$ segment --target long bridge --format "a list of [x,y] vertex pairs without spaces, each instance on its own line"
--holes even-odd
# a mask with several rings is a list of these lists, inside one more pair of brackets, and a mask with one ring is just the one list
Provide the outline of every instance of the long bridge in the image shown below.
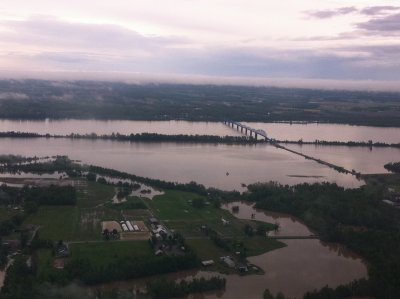
[[270,143],[277,148],[284,150],[303,157],[306,159],[312,160],[316,162],[334,169],[336,171],[354,175],[359,178],[359,174],[353,170],[351,171],[345,168],[323,160],[316,158],[294,150],[286,147],[280,144],[273,138],[269,138],[264,130],[259,129],[255,129],[235,121],[228,120],[224,120],[223,123],[228,126],[235,130],[239,131],[247,136],[249,134],[252,138],[254,133],[255,141],[259,136],[263,137],[265,141]]
[[224,123],[224,124],[237,130],[246,135],[249,133],[250,137],[253,137],[253,133],[254,134],[254,138],[257,140],[258,136],[264,137],[265,141],[268,141],[269,139],[266,132],[264,130],[260,129],[255,129],[235,121],[226,120],[222,122]]

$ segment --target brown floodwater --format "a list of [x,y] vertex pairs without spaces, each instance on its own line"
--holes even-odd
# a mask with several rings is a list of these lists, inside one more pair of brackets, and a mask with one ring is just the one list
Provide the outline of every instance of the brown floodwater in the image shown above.
[[[146,132],[164,134],[196,134],[217,135],[221,136],[230,135],[240,135],[240,133],[226,126],[220,122],[201,122],[179,121],[146,121],[112,120],[108,121],[102,120],[78,120],[74,119],[54,120],[14,120],[0,119],[0,131],[12,131],[31,132],[43,134],[55,134],[64,135],[72,133],[89,134],[89,133],[106,134],[118,133],[122,134],[141,133]],[[269,136],[281,140],[297,140],[302,139],[306,141],[322,140],[333,141],[367,141],[371,140],[375,142],[400,143],[400,128],[390,127],[381,127],[357,126],[342,124],[322,124],[314,123],[304,124],[243,122],[253,128],[265,130]]]
[[290,144],[284,146],[286,147],[305,154],[343,167],[349,170],[355,169],[356,171],[364,174],[379,173],[385,173],[389,172],[384,168],[385,163],[396,162],[400,161],[400,148],[358,147],[336,146],[303,145]]
[[[268,233],[272,236],[308,236],[314,234],[301,220],[293,216],[286,214],[267,211],[262,210],[254,208],[254,204],[246,202],[233,202],[226,204],[222,205],[222,208],[227,210],[231,212],[235,217],[242,219],[251,219],[271,223],[275,223],[279,225],[279,229],[275,232]],[[232,206],[239,206],[239,211],[236,213],[232,213]],[[252,214],[254,214],[255,218],[251,218]]]
[[216,135],[222,136],[229,135],[241,135],[240,133],[233,130],[221,122],[200,122],[178,121],[140,121],[118,120],[105,121],[103,120],[77,120],[73,119],[57,120],[12,120],[0,119],[0,131],[11,131],[30,132],[42,134],[52,134],[65,135],[73,133],[86,134],[94,133],[99,134],[107,134],[118,133],[122,134],[141,133],[153,133],[174,135],[175,134],[187,134]]
[[248,184],[258,182],[275,181],[286,184],[308,183],[330,181],[346,187],[358,187],[364,183],[351,175],[339,173],[325,166],[267,144],[245,145],[180,143],[167,142],[163,143],[135,142],[124,142],[105,140],[40,139],[8,138],[0,138],[0,154],[10,154],[28,156],[42,156],[67,155],[72,159],[88,163],[131,173],[141,176],[169,181],[186,182],[194,181],[202,184],[227,190],[244,190],[241,183]]
[[[163,278],[172,280],[181,279],[189,279],[193,277],[209,277],[218,275],[226,278],[227,282],[225,291],[214,292],[195,295],[189,298],[196,298],[213,299],[217,298],[238,299],[260,299],[264,290],[268,288],[274,293],[281,291],[287,296],[293,298],[301,298],[305,292],[321,288],[327,285],[334,287],[360,278],[367,277],[367,269],[361,258],[339,244],[325,243],[315,239],[299,240],[284,240],[286,247],[257,256],[248,258],[250,262],[260,267],[265,271],[265,275],[250,275],[246,276],[232,275],[223,275],[213,272],[200,271],[176,273],[144,279],[131,280],[100,285],[93,288],[104,288],[145,289],[146,281]],[[253,212],[256,220],[272,222],[271,220],[278,221],[281,226],[282,233],[303,235],[311,232],[302,222],[297,219],[284,214],[272,213],[252,209],[251,205],[241,202],[235,202],[223,207],[230,210],[233,205],[239,205],[239,213],[234,215],[239,218],[250,219]]]
[[296,123],[292,124],[288,123],[263,123],[247,122],[249,123],[244,123],[256,129],[264,129],[270,137],[280,140],[296,140],[303,139],[303,141],[316,141],[314,140],[339,141],[343,142],[352,141],[367,142],[371,139],[373,142],[396,143],[400,143],[400,128],[396,127],[382,127],[360,126],[341,124],[328,124],[314,123],[302,124]]

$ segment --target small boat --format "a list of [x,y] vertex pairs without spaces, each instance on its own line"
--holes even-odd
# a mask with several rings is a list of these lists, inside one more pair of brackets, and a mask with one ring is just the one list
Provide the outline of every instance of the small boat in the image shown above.
[[226,172],[226,176],[229,176],[229,172]]

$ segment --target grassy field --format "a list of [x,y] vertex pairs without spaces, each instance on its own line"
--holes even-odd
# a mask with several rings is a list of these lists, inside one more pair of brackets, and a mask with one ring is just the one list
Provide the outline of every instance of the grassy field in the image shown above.
[[[35,224],[41,227],[39,233],[41,238],[70,242],[71,256],[91,259],[94,264],[100,266],[107,265],[118,259],[130,256],[137,256],[143,258],[155,255],[147,241],[101,242],[101,221],[131,219],[147,221],[149,217],[154,216],[158,218],[169,228],[180,232],[186,239],[189,246],[196,252],[200,259],[213,259],[219,262],[219,257],[226,255],[233,255],[238,250],[234,244],[243,243],[247,251],[247,256],[258,255],[282,247],[283,243],[260,236],[247,237],[244,232],[245,225],[250,225],[255,229],[259,223],[255,221],[237,219],[228,211],[218,208],[211,204],[206,204],[200,208],[192,206],[193,201],[200,198],[206,202],[205,198],[193,193],[178,191],[166,190],[165,194],[155,197],[151,200],[134,198],[134,201],[142,200],[149,209],[124,209],[122,205],[117,208],[109,203],[115,192],[115,187],[93,183],[81,183],[78,190],[78,200],[76,206],[41,206],[38,211],[26,220],[26,224]],[[39,276],[48,277],[59,275],[52,265],[53,259],[49,251],[40,250],[37,256],[40,267]],[[215,245],[201,229],[203,224],[215,231],[218,235],[229,243],[231,248],[227,251]],[[217,263],[216,270],[229,271],[223,263]],[[229,220],[229,224],[224,225],[222,219]]]
[[114,242],[92,243],[86,243],[72,244],[70,245],[71,253],[72,257],[86,258],[93,262],[94,265],[99,266],[104,266],[112,263],[116,259],[135,256],[136,257],[145,258],[150,256],[154,256],[154,253],[150,246],[148,241],[125,241],[123,242]]
[[103,205],[104,204],[112,199],[115,193],[115,189],[113,186],[101,184],[93,182],[87,182],[87,186],[82,188],[78,188],[78,200],[77,205],[81,208],[91,208]]
[[41,227],[39,232],[41,239],[62,240],[70,240],[74,239],[76,235],[78,230],[79,218],[79,209],[74,206],[41,206],[37,212],[31,215],[25,220],[25,224],[33,224]]
[[[247,249],[247,256],[257,255],[285,246],[284,244],[276,240],[271,240],[261,236],[247,237],[244,233],[244,228],[246,224],[251,225],[254,229],[260,223],[256,221],[244,220],[237,219],[228,211],[209,205],[199,208],[193,207],[192,201],[201,196],[196,194],[185,192],[167,190],[164,195],[157,196],[147,202],[156,216],[170,228],[180,232],[185,236],[188,242],[202,259],[216,258],[230,253],[214,245],[204,234],[200,229],[202,225],[205,225],[218,233],[223,238],[235,240],[244,243]],[[229,221],[229,224],[224,225],[221,218]],[[273,228],[273,224],[266,224],[269,229]]]
[[21,212],[18,210],[16,210],[5,207],[0,207],[0,222],[3,221],[7,220],[9,219],[15,215],[19,214]]
[[97,240],[101,239],[101,220],[121,220],[123,217],[120,210],[110,209],[103,206],[107,201],[110,201],[114,194],[114,186],[104,185],[92,182],[88,182],[88,184],[82,184],[78,189],[78,198],[76,206],[41,206],[36,213],[32,214],[25,220],[24,224],[32,224],[40,226],[40,237],[45,239],[71,241],[74,240]]

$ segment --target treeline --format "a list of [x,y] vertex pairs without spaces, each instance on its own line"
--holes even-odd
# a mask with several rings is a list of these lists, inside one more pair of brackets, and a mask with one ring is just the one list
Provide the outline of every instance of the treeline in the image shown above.
[[174,281],[158,280],[153,282],[147,283],[147,290],[150,295],[154,298],[159,299],[166,298],[183,297],[193,293],[197,293],[224,289],[226,284],[226,278],[214,277],[207,279],[203,278],[194,278],[190,281],[182,280],[179,282]]
[[[364,186],[357,189],[345,189],[334,184],[327,183],[317,184],[302,184],[294,186],[284,186],[273,182],[261,184],[248,185],[249,192],[246,196],[248,200],[255,201],[257,208],[287,213],[299,217],[310,227],[318,233],[322,240],[341,243],[363,257],[367,261],[369,278],[366,284],[362,283],[353,284],[351,288],[347,287],[354,295],[373,296],[377,298],[393,299],[400,298],[400,257],[398,253],[400,246],[400,211],[386,205],[382,201],[384,188],[376,186]],[[337,298],[335,297],[314,297],[318,298]]]
[[179,271],[192,269],[198,267],[199,263],[198,258],[194,252],[188,250],[184,255],[170,256],[156,256],[146,257],[145,259],[138,257],[128,257],[120,258],[111,263],[106,266],[96,266],[90,259],[84,258],[74,258],[66,264],[65,269],[64,269],[69,280],[73,280],[77,279],[89,285],[120,280],[125,280]]
[[41,159],[36,159],[26,162],[30,163],[10,163],[4,164],[0,166],[0,172],[7,172],[11,173],[24,172],[28,172],[38,174],[49,173],[64,172],[70,176],[75,177],[81,175],[82,168],[81,165],[74,163],[66,156],[55,156],[52,160],[44,161],[39,160]]
[[400,162],[395,162],[391,163],[388,163],[384,165],[384,168],[392,172],[396,173],[400,173]]
[[[0,155],[0,164],[13,164],[22,163],[26,162],[31,163],[31,162],[40,160],[40,158],[34,157],[24,157],[17,155]],[[44,157],[47,158],[49,157]]]
[[196,193],[203,195],[207,195],[207,189],[202,185],[195,182],[186,183],[168,182],[156,179],[142,177],[111,169],[105,168],[98,166],[90,165],[88,168],[89,172],[97,173],[98,175],[109,176],[114,178],[127,179],[145,184],[151,186],[163,189],[167,189],[184,191]]
[[[71,118],[75,119],[158,120],[219,121],[226,118],[242,121],[270,122],[283,121],[319,122],[328,123],[345,123],[363,125],[392,126],[400,126],[399,109],[400,93],[360,91],[334,91],[311,89],[214,85],[168,84],[129,84],[121,82],[101,82],[79,81],[60,82],[33,80],[0,80],[0,92],[6,97],[0,101],[0,118],[15,119],[62,119]],[[332,107],[331,102],[341,103]],[[20,98],[25,100],[14,100]]]
[[101,140],[129,141],[154,142],[184,142],[207,143],[241,144],[247,144],[251,143],[264,142],[264,140],[257,140],[250,136],[232,136],[202,135],[188,135],[184,134],[170,135],[154,133],[141,133],[125,135],[123,134],[115,133],[108,135],[99,135],[95,133],[85,134],[80,134],[74,133],[67,135],[56,135],[9,131],[11,132],[0,132],[0,138],[59,138],[78,139]]
[[16,205],[21,206],[29,210],[29,205],[33,203],[37,205],[75,205],[77,198],[76,189],[71,186],[61,186],[51,185],[47,187],[29,186],[25,186],[21,188],[11,187],[4,184],[0,186],[0,205]]
[[302,139],[298,140],[274,140],[274,142],[284,144],[314,145],[331,146],[338,146],[359,147],[391,147],[400,148],[400,143],[394,143],[374,142],[370,141],[366,142],[360,141],[330,141],[322,140],[308,141],[304,141]]
[[341,285],[335,288],[330,288],[326,286],[320,290],[316,290],[314,291],[308,292],[304,295],[303,299],[328,299],[332,298],[337,299],[347,299],[352,298],[356,296],[364,296],[367,294],[371,293],[370,288],[369,282],[365,279],[361,279],[352,282],[346,285]]
[[61,186],[51,185],[48,187],[25,187],[21,190],[24,192],[25,201],[30,201],[35,202],[39,205],[75,205],[77,200],[77,196],[76,189],[72,186]]

